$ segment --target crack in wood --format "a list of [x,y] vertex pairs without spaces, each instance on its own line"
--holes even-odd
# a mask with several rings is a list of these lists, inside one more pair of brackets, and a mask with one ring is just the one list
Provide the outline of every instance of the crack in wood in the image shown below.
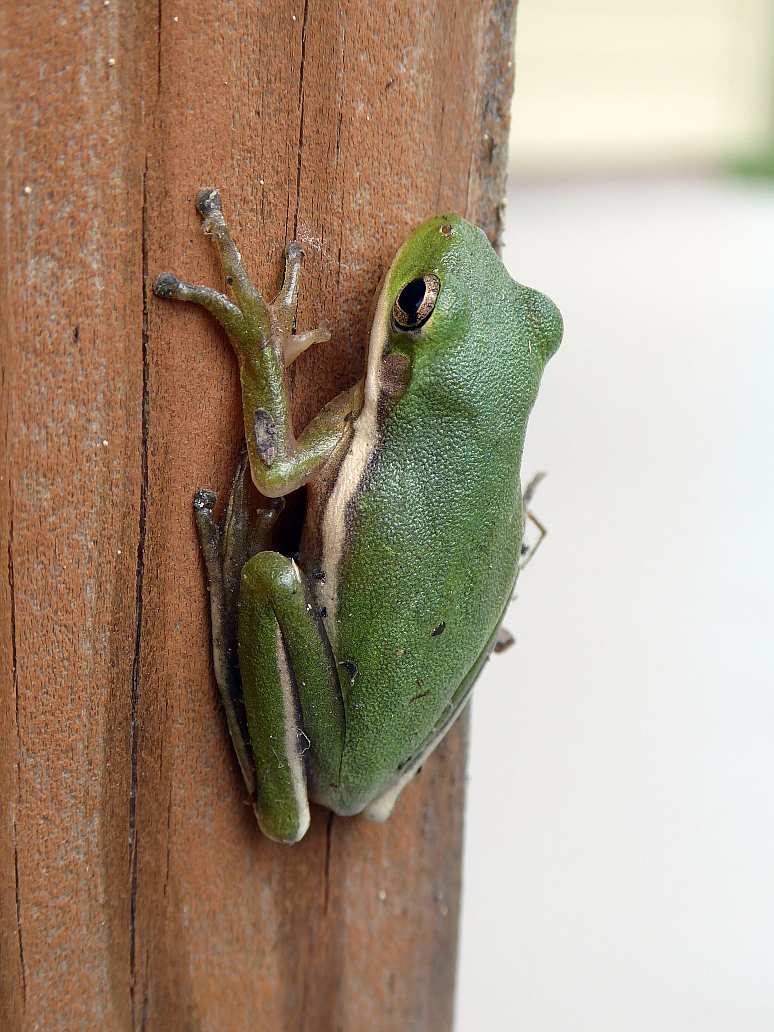
[[20,791],[21,787],[20,770],[21,747],[20,734],[19,692],[17,666],[17,642],[13,547],[14,535],[13,500],[11,497],[7,552],[7,568],[8,574],[12,674],[15,708],[16,752],[16,780],[17,784],[16,803],[13,809],[12,828],[14,860],[14,885],[18,951],[20,966],[22,997],[22,1008],[26,1009],[27,983],[21,913],[21,901],[16,813],[20,804]]
[[167,846],[166,850],[165,871],[163,886],[163,898],[166,899],[168,887],[171,859],[171,837],[170,833],[171,829],[172,790],[172,784],[170,781],[167,804],[166,825],[166,838]]
[[331,876],[332,843],[333,827],[335,818],[335,814],[331,811],[328,815],[326,826],[326,833],[324,863],[324,881],[323,904],[323,916],[327,916],[329,908],[330,896]]
[[130,732],[129,848],[130,872],[130,989],[134,1025],[134,998],[136,979],[136,924],[138,875],[137,830],[138,738],[138,713],[140,686],[140,668],[142,636],[143,589],[148,483],[149,366],[148,359],[148,243],[147,188],[148,160],[146,156],[142,180],[142,217],[141,236],[142,258],[142,390],[141,413],[141,471],[138,538],[135,578],[134,645],[131,678]]
[[16,612],[15,600],[14,567],[13,547],[14,535],[13,502],[11,498],[7,551],[7,571],[9,590],[10,627],[11,637],[12,678],[14,691],[17,743],[19,732],[19,703],[17,663]]
[[[150,1003],[150,999],[148,985],[146,980],[143,996],[143,1000],[141,1013],[140,1032],[146,1032],[147,1027]],[[149,951],[146,946],[144,961],[144,970],[148,971],[149,961]]]
[[297,152],[296,175],[296,193],[293,232],[293,240],[297,239],[300,202],[300,193],[302,166],[302,158],[304,127],[304,70],[306,54],[306,40],[309,0],[305,0],[301,36],[301,53],[299,73],[299,135]]
[[16,818],[14,813],[13,824],[14,850],[15,903],[16,907],[17,935],[20,966],[22,994],[22,1010],[26,1009],[27,990],[26,977],[26,969],[22,928],[21,921],[21,905],[18,854],[16,838],[17,831],[16,826]]
[[162,66],[161,47],[162,9],[162,0],[157,0],[156,48],[157,53],[156,70],[156,102],[158,103],[161,91],[161,78]]

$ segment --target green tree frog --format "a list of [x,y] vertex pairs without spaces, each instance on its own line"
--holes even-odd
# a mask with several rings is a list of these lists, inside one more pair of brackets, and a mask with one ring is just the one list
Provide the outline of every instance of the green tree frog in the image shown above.
[[[215,494],[201,489],[195,496],[194,510],[209,582],[214,667],[235,749],[262,831],[277,842],[296,843],[308,828],[310,799],[337,813],[385,819],[405,786],[457,718],[495,644],[518,575],[524,522],[520,467],[526,425],[545,365],[560,343],[563,321],[549,298],[512,280],[483,232],[455,214],[441,214],[421,224],[402,245],[383,279],[375,305],[364,377],[322,409],[296,437],[293,432],[287,368],[306,347],[329,338],[325,330],[294,331],[303,250],[294,242],[287,247],[283,285],[273,303],[266,302],[248,277],[223,215],[219,191],[207,187],[196,196],[204,231],[215,243],[231,297],[162,273],[153,287],[159,297],[195,302],[209,311],[224,329],[238,358],[246,443],[222,523],[215,522]],[[271,548],[284,496],[306,485],[306,508],[295,557]]]

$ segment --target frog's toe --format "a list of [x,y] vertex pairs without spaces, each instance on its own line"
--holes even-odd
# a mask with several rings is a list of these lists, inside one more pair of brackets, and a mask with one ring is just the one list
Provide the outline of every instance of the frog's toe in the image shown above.
[[156,296],[162,298],[176,298],[180,285],[179,279],[172,273],[166,272],[158,275],[153,285],[153,291]]
[[217,494],[211,490],[202,488],[197,491],[193,500],[193,506],[196,511],[213,511],[217,500]]
[[216,187],[206,187],[199,190],[196,196],[195,203],[196,210],[203,219],[217,212],[222,212],[222,204],[220,192]]
[[324,326],[297,334],[290,334],[283,347],[285,365],[289,366],[302,353],[313,344],[328,342],[331,338],[331,334]]

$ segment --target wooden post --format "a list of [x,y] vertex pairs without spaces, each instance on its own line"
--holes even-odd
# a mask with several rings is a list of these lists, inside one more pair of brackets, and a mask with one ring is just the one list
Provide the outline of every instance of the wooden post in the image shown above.
[[199,186],[218,184],[237,240],[258,282],[269,291],[278,281],[284,243],[297,236],[306,250],[299,325],[328,324],[333,341],[302,356],[295,371],[295,399],[300,420],[360,374],[370,298],[394,249],[420,219],[442,210],[458,210],[498,235],[511,87],[513,0],[277,0],[247,3],[67,1],[9,5],[4,14],[4,220],[0,521],[2,537],[0,593],[0,1028],[52,1030],[444,1030],[451,1026],[459,904],[465,741],[464,725],[451,734],[384,827],[316,811],[308,838],[291,849],[262,840],[247,806],[212,679],[206,597],[191,513],[192,492],[201,485],[226,490],[241,434],[235,364],[222,334],[200,311],[157,303],[148,284],[164,268],[218,286],[220,277],[192,205]]

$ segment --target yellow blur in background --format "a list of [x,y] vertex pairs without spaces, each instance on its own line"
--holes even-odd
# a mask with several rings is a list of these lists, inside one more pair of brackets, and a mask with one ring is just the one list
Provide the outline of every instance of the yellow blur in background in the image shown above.
[[511,167],[516,175],[624,170],[704,168],[766,147],[774,126],[774,84],[771,77],[774,50],[774,17],[770,0],[652,0],[646,3],[629,0],[589,0],[583,4],[567,0],[524,0],[519,4],[516,59],[517,85],[512,116]]
[[[774,1021],[774,399],[774,188],[772,155],[774,38],[770,2],[520,0],[517,39],[517,72],[504,259],[514,277],[551,295],[565,315],[565,341],[547,369],[527,436],[523,475],[547,470],[533,507],[550,532],[522,577],[507,620],[517,645],[490,663],[473,699],[457,1032],[686,1032],[772,1032]],[[757,176],[730,173],[744,166]]]

